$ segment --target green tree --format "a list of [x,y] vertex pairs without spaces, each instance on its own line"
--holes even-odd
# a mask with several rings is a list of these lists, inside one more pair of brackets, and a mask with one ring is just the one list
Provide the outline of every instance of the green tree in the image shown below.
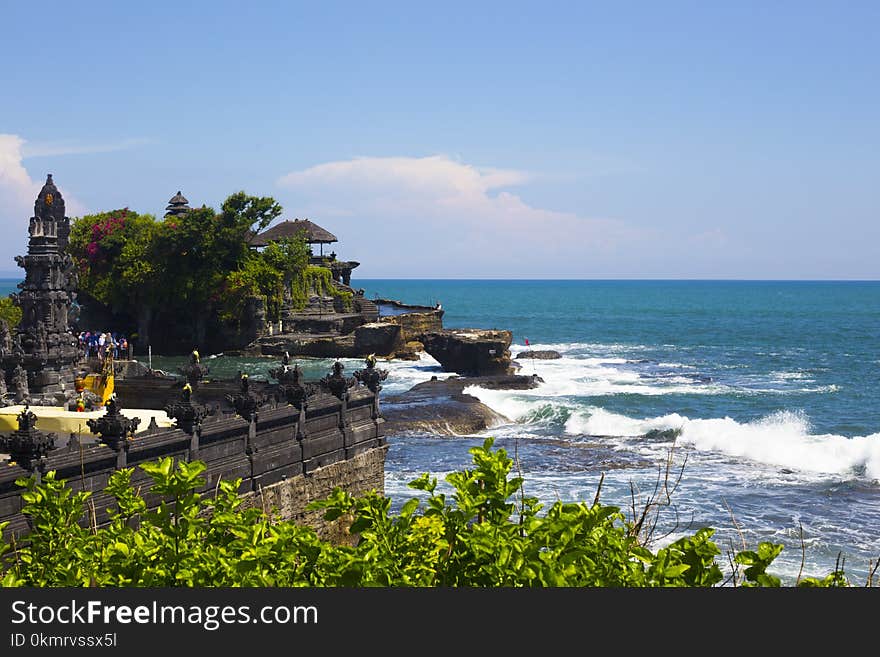
[[136,320],[138,333],[143,344],[149,344],[150,323],[163,299],[162,291],[165,284],[165,269],[157,258],[156,240],[159,226],[153,215],[136,213],[126,208],[107,212],[83,216],[72,223],[68,249],[77,266],[80,289],[119,314],[126,314]]
[[[250,235],[261,230],[281,213],[281,207],[273,198],[251,196],[237,191],[225,200],[219,213],[208,207],[194,209],[180,216],[169,216],[158,222],[152,215],[141,215],[126,208],[82,217],[75,220],[71,227],[69,250],[78,266],[80,289],[119,314],[125,314],[137,320],[140,345],[149,345],[153,322],[161,321],[170,326],[189,321],[192,341],[198,345],[204,342],[208,327],[224,309],[238,308],[234,303],[244,290],[264,293],[277,287],[277,277],[268,273],[248,247],[247,240]],[[227,280],[232,272],[240,272],[237,279]]]
[[6,297],[0,297],[0,320],[5,321],[10,330],[14,329],[19,323],[21,320],[23,313],[20,307],[15,304],[11,295],[7,295]]
[[281,206],[272,198],[247,196],[244,192],[238,192],[225,199],[220,214],[207,207],[195,209],[180,216],[167,217],[162,223],[157,236],[157,249],[169,283],[164,288],[166,296],[164,307],[178,318],[190,318],[192,325],[193,339],[196,344],[204,344],[208,323],[221,312],[223,305],[224,284],[230,272],[241,270],[251,256],[247,243],[248,235],[261,230],[282,212]]
[[269,321],[277,321],[280,316],[281,306],[285,298],[290,299],[295,307],[301,308],[304,304],[298,306],[295,290],[302,288],[301,283],[309,267],[310,249],[305,236],[305,231],[301,231],[299,235],[270,242],[257,256],[263,269],[281,274],[280,280],[273,280],[259,285],[260,294],[265,295]]

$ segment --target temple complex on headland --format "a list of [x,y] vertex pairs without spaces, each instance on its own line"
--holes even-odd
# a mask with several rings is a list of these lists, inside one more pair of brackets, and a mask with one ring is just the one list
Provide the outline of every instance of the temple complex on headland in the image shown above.
[[[363,290],[352,286],[352,273],[361,263],[337,257],[335,250],[324,252],[339,241],[331,232],[308,219],[284,220],[260,232],[245,234],[246,247],[260,251],[275,240],[303,236],[309,248],[307,286],[294,291],[291,279],[284,280],[282,301],[269,320],[264,297],[248,297],[240,308],[240,321],[233,331],[215,330],[204,343],[188,331],[191,325],[172,316],[150,328],[149,336],[165,333],[166,340],[155,345],[187,345],[177,353],[188,353],[195,345],[209,353],[223,352],[228,355],[340,358],[379,357],[417,359],[423,350],[438,360],[444,369],[468,376],[510,373],[510,331],[474,329],[443,329],[443,308],[405,304],[396,300],[365,298]],[[79,289],[74,263],[67,249],[71,228],[63,198],[49,175],[35,202],[34,215],[30,218],[28,252],[15,260],[26,272],[19,292],[10,296],[24,314],[19,324],[11,329],[0,321],[0,392],[5,403],[26,401],[33,405],[71,407],[77,394],[78,377],[85,375],[75,332],[81,327],[129,331],[135,323],[132,317],[119,316]],[[181,217],[194,210],[180,189],[167,203],[165,218]],[[145,354],[152,345],[144,339],[135,353]],[[151,353],[167,355],[175,354],[154,347]],[[191,308],[191,315],[203,313],[205,309]]]
[[[291,294],[287,293],[280,320],[274,324],[266,324],[266,334],[289,333],[345,333],[357,325],[377,320],[379,311],[373,302],[363,297],[363,292],[351,287],[351,272],[361,263],[354,261],[340,261],[334,251],[324,255],[324,245],[338,242],[337,236],[308,219],[295,219],[283,221],[247,238],[248,247],[259,250],[267,246],[272,242],[287,238],[303,237],[310,248],[309,265],[328,268],[334,289],[346,296],[328,294],[328,290],[311,289],[305,308],[294,311],[291,306]],[[315,255],[315,245],[319,247]]]
[[[82,358],[70,327],[72,302],[78,285],[66,248],[70,227],[63,201],[50,175],[38,196],[29,226],[28,255],[15,258],[26,274],[13,298],[24,314],[18,326],[5,329],[0,349],[4,387],[0,455],[0,523],[4,540],[25,541],[31,525],[23,510],[21,479],[53,471],[75,491],[90,491],[90,517],[81,521],[100,526],[108,523],[117,501],[105,489],[114,470],[133,468],[132,485],[149,485],[147,474],[136,466],[168,457],[176,461],[200,460],[207,465],[199,492],[209,494],[221,481],[237,481],[246,505],[275,508],[280,517],[312,525],[328,539],[351,540],[343,523],[323,520],[323,513],[306,508],[311,500],[327,498],[337,486],[354,495],[384,490],[385,439],[378,395],[388,371],[377,368],[375,358],[365,358],[365,366],[346,377],[338,360],[327,375],[316,381],[305,381],[298,366],[285,356],[269,371],[272,381],[250,381],[245,374],[236,380],[210,380],[195,349],[183,378],[156,373],[127,377],[98,408],[74,410],[70,406],[88,363]],[[179,194],[168,210],[185,211],[186,200]],[[148,504],[159,505],[160,496],[152,496]],[[13,417],[12,430],[4,431]]]
[[[406,304],[395,300],[369,299],[352,282],[353,272],[361,263],[338,256],[334,248],[339,240],[333,233],[309,219],[281,220],[259,232],[248,232],[243,236],[247,248],[260,252],[274,241],[302,237],[310,249],[304,280],[285,279],[279,307],[273,299],[271,313],[265,296],[248,296],[241,301],[237,321],[221,323],[208,316],[202,318],[212,323],[212,329],[196,335],[189,319],[170,315],[161,308],[150,309],[148,318],[126,315],[101,303],[82,289],[79,295],[80,326],[86,329],[114,326],[130,334],[136,326],[138,337],[134,345],[135,354],[184,355],[197,343],[206,353],[234,355],[281,355],[323,357],[364,357],[371,354],[384,357],[415,358],[423,348],[418,336],[429,331],[442,330],[442,308]],[[166,202],[165,219],[183,217],[194,209],[181,189]],[[193,315],[206,312],[204,308],[187,309]]]
[[[229,344],[222,350],[226,353],[238,351],[251,355],[281,355],[323,357],[364,357],[368,355],[403,358],[415,358],[424,345],[417,339],[426,332],[442,330],[442,319],[444,311],[440,308],[406,304],[395,300],[369,299],[364,296],[364,290],[352,286],[352,273],[361,263],[339,258],[334,250],[325,253],[325,248],[339,241],[333,233],[309,219],[296,219],[280,222],[247,237],[248,247],[258,250],[264,248],[273,241],[303,236],[310,249],[309,265],[328,270],[330,287],[314,284],[308,291],[304,307],[295,307],[290,281],[286,281],[284,300],[278,321],[269,321],[258,301],[245,310],[249,315],[242,323],[250,332],[237,336],[237,344]],[[183,212],[187,200],[179,193],[169,201],[168,211]]]

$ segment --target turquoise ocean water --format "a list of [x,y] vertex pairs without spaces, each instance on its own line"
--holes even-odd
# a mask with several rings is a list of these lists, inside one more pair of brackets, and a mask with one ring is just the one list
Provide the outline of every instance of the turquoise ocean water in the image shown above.
[[[850,578],[862,584],[880,552],[880,282],[352,280],[366,295],[428,305],[443,302],[445,327],[507,328],[513,332],[512,354],[529,348],[557,350],[562,359],[522,362],[522,373],[537,373],[545,382],[532,391],[467,390],[511,420],[475,436],[412,435],[389,438],[385,491],[399,504],[416,494],[405,484],[425,471],[441,477],[470,463],[469,449],[489,434],[520,461],[527,492],[546,502],[592,500],[603,473],[602,501],[624,508],[652,493],[673,442],[653,429],[680,429],[672,461],[683,473],[657,530],[658,545],[705,526],[716,527],[716,539],[723,550],[768,540],[786,545],[773,570],[790,585],[799,575],[827,575],[840,557]],[[437,362],[427,356],[420,361],[382,363],[390,372],[383,393],[394,394],[441,373]],[[260,377],[274,363],[265,359],[234,359],[217,355],[209,360],[213,376],[233,376],[240,369]],[[300,361],[308,375],[319,376],[329,371],[330,360]],[[154,366],[174,371],[182,360],[154,357]],[[12,292],[16,281],[2,281],[0,293]],[[362,364],[345,360],[348,373]]]

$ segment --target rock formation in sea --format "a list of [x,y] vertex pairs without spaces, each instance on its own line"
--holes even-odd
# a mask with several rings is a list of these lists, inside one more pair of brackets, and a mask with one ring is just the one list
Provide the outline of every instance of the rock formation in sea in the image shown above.
[[532,389],[544,381],[537,376],[511,375],[469,377],[459,376],[422,382],[404,393],[384,398],[382,404],[386,435],[390,436],[411,433],[423,433],[439,435],[471,435],[500,424],[511,423],[510,419],[493,410],[473,396],[463,392],[465,387],[475,385],[492,389]]
[[439,361],[445,371],[472,376],[501,375],[512,373],[509,347],[512,340],[512,332],[508,330],[466,328],[468,329],[446,329],[425,334],[420,338],[426,352]]
[[516,354],[515,359],[543,359],[547,360],[552,359],[557,359],[561,358],[561,354],[554,350],[527,350]]

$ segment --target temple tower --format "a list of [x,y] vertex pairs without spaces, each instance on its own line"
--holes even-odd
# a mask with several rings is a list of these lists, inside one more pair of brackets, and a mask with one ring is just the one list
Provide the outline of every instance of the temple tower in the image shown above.
[[29,402],[33,405],[65,405],[75,394],[75,368],[79,358],[76,339],[69,327],[69,314],[77,283],[72,259],[66,252],[71,221],[65,215],[65,202],[49,174],[35,202],[34,215],[29,222],[28,255],[15,257],[16,263],[25,270],[25,280],[17,285],[21,291],[11,296],[23,313],[21,321],[13,331],[11,349],[4,349],[2,361],[7,381],[11,381],[13,372],[17,367],[26,371]]
[[179,216],[187,212],[191,209],[188,204],[188,200],[182,195],[181,191],[178,191],[177,194],[170,199],[166,209],[165,217],[174,216]]

